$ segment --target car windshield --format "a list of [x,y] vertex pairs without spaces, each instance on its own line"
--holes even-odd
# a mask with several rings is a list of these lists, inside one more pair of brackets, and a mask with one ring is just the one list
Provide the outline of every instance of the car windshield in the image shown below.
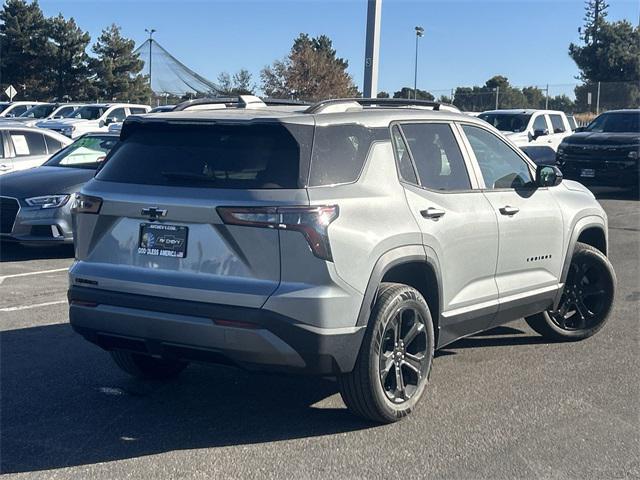
[[587,132],[608,133],[636,133],[640,132],[640,111],[634,112],[624,112],[606,113],[599,116],[590,123],[585,129]]
[[91,120],[96,120],[100,118],[106,111],[106,107],[96,106],[83,106],[74,111],[70,112],[65,118],[71,118]]
[[482,113],[477,117],[487,122],[500,131],[515,132],[524,132],[532,115],[528,114],[495,113]]
[[44,118],[51,114],[56,107],[50,104],[46,104],[42,105],[37,105],[27,110],[27,111],[20,115],[20,118],[32,118],[37,119]]
[[92,135],[83,137],[51,157],[45,164],[47,166],[53,166],[75,168],[96,169],[110,151],[118,141],[118,136],[96,135]]

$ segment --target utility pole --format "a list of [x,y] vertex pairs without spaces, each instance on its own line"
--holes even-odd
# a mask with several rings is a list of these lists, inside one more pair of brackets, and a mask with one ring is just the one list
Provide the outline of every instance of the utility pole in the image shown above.
[[414,82],[414,99],[417,99],[417,83],[418,61],[418,41],[424,34],[424,28],[420,26],[416,26],[415,29],[416,36],[415,59]]
[[548,110],[549,102],[549,86],[547,83],[546,88],[545,105],[545,110]]
[[367,16],[366,37],[364,72],[363,98],[373,98],[377,97],[378,83],[379,54],[380,32],[381,16],[382,0],[368,0]]
[[498,110],[499,106],[499,86],[497,86],[496,89],[495,109],[496,110]]
[[153,39],[153,35],[156,31],[156,30],[152,28],[150,29],[145,29],[145,32],[149,34],[149,84],[151,92],[150,104],[151,106],[153,94],[152,81],[152,53]]

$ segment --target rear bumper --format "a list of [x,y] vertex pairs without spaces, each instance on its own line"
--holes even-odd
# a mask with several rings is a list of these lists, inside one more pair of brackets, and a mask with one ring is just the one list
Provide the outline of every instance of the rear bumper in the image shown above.
[[73,328],[88,340],[107,350],[121,349],[163,357],[231,364],[249,369],[323,375],[335,375],[353,370],[365,330],[364,327],[326,329],[310,326],[269,310],[213,304],[124,293],[85,287],[72,286],[68,292],[70,307],[70,321]]

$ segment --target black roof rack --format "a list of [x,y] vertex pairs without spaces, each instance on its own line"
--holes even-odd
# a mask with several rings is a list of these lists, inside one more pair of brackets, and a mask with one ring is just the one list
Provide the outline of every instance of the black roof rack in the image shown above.
[[304,113],[320,113],[326,106],[344,103],[356,102],[364,107],[367,106],[394,107],[409,107],[413,106],[418,107],[430,107],[434,110],[439,110],[442,104],[438,102],[419,99],[376,98],[342,98],[338,99],[331,99],[318,102],[310,106]]

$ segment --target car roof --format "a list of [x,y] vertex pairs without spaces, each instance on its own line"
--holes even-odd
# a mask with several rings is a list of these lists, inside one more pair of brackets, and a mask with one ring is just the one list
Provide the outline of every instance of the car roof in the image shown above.
[[611,110],[604,112],[602,112],[602,114],[615,113],[621,113],[636,114],[640,113],[640,109],[619,109],[615,110]]
[[423,108],[402,108],[372,107],[353,111],[318,113],[305,113],[307,106],[271,106],[263,108],[247,109],[236,108],[203,110],[187,110],[175,112],[161,112],[152,114],[138,115],[127,118],[126,123],[140,122],[144,123],[185,122],[251,122],[274,121],[278,122],[327,126],[325,125],[355,123],[372,128],[388,126],[391,121],[412,121],[431,120],[462,121],[485,125],[485,122],[465,114],[444,110],[430,110]]

